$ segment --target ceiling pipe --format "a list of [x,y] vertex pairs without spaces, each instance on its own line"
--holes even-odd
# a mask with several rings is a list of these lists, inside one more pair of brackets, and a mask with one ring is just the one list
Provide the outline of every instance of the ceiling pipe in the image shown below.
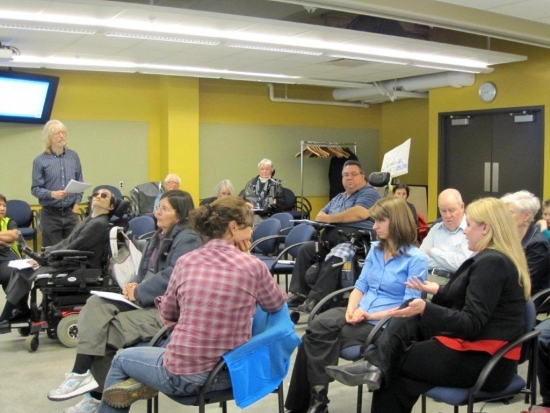
[[[465,86],[472,86],[475,82],[475,75],[470,73],[447,72],[432,74],[394,80],[379,82],[377,88],[353,88],[355,89],[345,88],[335,89],[333,92],[334,99],[339,101],[344,100],[361,100],[377,96],[385,95],[391,98],[393,92],[401,91],[408,92],[417,92],[426,91],[433,88],[446,87],[452,87],[459,88]],[[414,97],[424,97],[419,95]]]
[[363,103],[358,103],[336,102],[329,101],[311,100],[297,99],[285,98],[281,98],[275,97],[274,92],[274,88],[273,84],[269,83],[267,85],[269,90],[270,100],[273,102],[291,103],[312,104],[326,105],[339,106],[353,107],[368,108],[370,105]]

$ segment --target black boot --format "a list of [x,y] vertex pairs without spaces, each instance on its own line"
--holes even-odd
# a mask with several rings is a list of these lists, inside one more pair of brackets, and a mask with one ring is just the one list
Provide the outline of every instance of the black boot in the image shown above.
[[378,390],[381,386],[383,378],[383,373],[378,367],[365,360],[360,360],[353,363],[341,366],[329,366],[325,368],[328,375],[334,379],[348,386],[357,386],[361,384],[366,384],[369,389],[373,391]]
[[311,313],[314,308],[317,304],[318,302],[319,301],[311,298],[306,298],[303,304],[297,306],[296,310],[299,312],[302,312],[307,314]]
[[18,306],[11,303],[12,302],[6,301],[4,308],[1,314],[0,315],[0,321],[5,321],[12,319],[14,314],[17,312]]
[[11,332],[11,325],[9,320],[5,320],[0,322],[0,334],[6,334]]
[[328,406],[329,400],[327,396],[328,394],[328,384],[324,385],[315,385],[311,387],[310,406],[306,413],[328,413]]

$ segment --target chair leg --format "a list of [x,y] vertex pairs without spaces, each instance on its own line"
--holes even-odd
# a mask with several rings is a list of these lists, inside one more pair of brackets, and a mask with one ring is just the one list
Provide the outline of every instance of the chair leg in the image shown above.
[[362,400],[363,390],[363,386],[361,383],[358,387],[357,400],[357,413],[361,413],[362,411]]
[[222,412],[223,413],[227,413],[227,403],[228,402],[224,401],[219,404],[221,404]]
[[426,413],[426,396],[423,394],[422,393],[421,400],[421,413]]
[[281,383],[278,388],[277,390],[278,400],[279,413],[284,413],[284,398],[283,383]]

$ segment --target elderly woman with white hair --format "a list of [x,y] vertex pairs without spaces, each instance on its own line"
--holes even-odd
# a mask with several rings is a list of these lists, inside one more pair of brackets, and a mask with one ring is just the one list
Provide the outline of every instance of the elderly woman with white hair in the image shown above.
[[259,175],[253,178],[246,184],[245,188],[239,195],[244,198],[255,211],[257,216],[265,217],[284,210],[286,205],[283,192],[283,188],[280,181],[272,178],[274,172],[272,160],[267,159],[263,159],[258,163]]
[[225,197],[236,195],[235,189],[233,185],[229,179],[224,179],[217,184],[215,190],[216,196],[203,199],[200,203],[200,205],[208,205],[218,199]]
[[550,286],[550,245],[545,237],[536,227],[534,222],[535,218],[541,207],[540,199],[524,189],[518,192],[505,194],[501,199],[507,206],[511,214],[518,229],[522,247],[525,253],[529,269],[532,287],[531,292],[532,295]]

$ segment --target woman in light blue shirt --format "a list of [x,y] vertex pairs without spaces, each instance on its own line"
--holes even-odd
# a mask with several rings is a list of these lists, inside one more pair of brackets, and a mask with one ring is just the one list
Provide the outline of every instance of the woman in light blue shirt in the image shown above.
[[373,243],[360,276],[349,298],[347,308],[333,308],[317,316],[307,329],[297,355],[285,406],[291,412],[324,413],[328,411],[328,383],[333,380],[324,372],[327,365],[337,365],[341,349],[357,345],[363,345],[374,325],[387,314],[389,310],[399,307],[406,300],[420,296],[420,292],[406,287],[405,283],[409,277],[418,277],[424,281],[427,276],[428,263],[426,255],[413,245],[416,239],[416,225],[409,207],[402,199],[393,196],[379,200],[370,210],[370,216],[376,221],[373,227],[380,241]]

